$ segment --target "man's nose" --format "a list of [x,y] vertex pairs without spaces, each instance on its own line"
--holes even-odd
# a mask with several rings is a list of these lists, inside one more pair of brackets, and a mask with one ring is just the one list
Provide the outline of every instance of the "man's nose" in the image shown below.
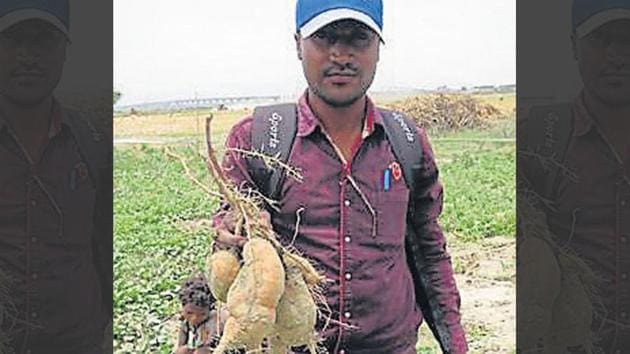
[[23,42],[18,45],[17,51],[17,60],[23,64],[28,64],[36,62],[40,56],[40,52],[34,43]]
[[626,38],[626,39],[622,41],[616,40],[611,42],[606,49],[606,55],[609,62],[617,67],[628,67],[630,64],[630,39]]
[[348,44],[341,40],[337,40],[334,44],[331,45],[330,50],[330,55],[331,61],[336,62],[340,64],[346,64],[354,59],[354,51],[351,45]]

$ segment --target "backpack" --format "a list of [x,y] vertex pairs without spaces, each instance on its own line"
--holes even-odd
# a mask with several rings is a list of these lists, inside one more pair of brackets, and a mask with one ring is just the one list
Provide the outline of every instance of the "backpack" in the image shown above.
[[112,212],[113,208],[112,151],[107,138],[94,126],[92,122],[81,114],[71,110],[63,110],[69,125],[73,132],[73,136],[78,146],[80,154],[87,166],[89,176],[96,190],[96,196],[93,220],[94,220],[94,233],[93,246],[94,262],[101,282],[103,301],[110,316],[113,308],[112,301],[113,286],[112,282],[113,276],[113,221]]
[[[538,182],[538,193],[545,199],[552,200],[561,176],[563,172],[561,166],[564,162],[573,131],[573,114],[571,104],[565,103],[550,105],[538,106],[531,108],[528,120],[520,127],[523,140],[518,142],[519,150],[526,153],[535,154],[540,157],[537,162],[537,171],[524,171],[525,177],[529,178],[529,182]],[[535,177],[535,173],[544,173],[544,175]]]
[[[297,133],[297,106],[291,103],[260,107],[255,108],[253,115],[252,138],[252,148],[266,155],[279,157],[280,161],[287,162]],[[422,149],[420,139],[416,132],[414,122],[400,113],[388,110],[380,109],[383,119],[385,133],[390,144],[394,155],[401,165],[403,177],[412,197],[415,193],[418,174],[422,160]],[[416,302],[422,313],[425,320],[444,351],[448,341],[448,331],[437,326],[435,311],[439,311],[437,304],[430,304],[426,294],[427,279],[422,275],[423,263],[420,249],[414,229],[411,224],[411,218],[414,214],[412,199],[410,196],[407,212],[407,225],[405,239],[405,247],[407,262],[414,282]],[[261,193],[270,198],[277,199],[285,175],[282,169],[268,169],[260,173],[254,173],[253,178]]]

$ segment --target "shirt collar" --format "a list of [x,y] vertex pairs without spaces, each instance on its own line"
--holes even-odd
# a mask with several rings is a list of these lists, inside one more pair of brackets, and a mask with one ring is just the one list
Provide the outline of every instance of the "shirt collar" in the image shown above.
[[593,118],[587,108],[585,104],[584,97],[584,92],[581,92],[575,100],[573,105],[574,125],[574,129],[573,136],[578,137],[583,136],[589,132],[595,127],[594,125]]
[[[62,124],[67,124],[66,114],[64,114],[60,104],[55,100],[53,100],[53,104],[52,113],[48,134],[48,138],[52,138],[60,133],[62,129]],[[3,113],[0,113],[0,132],[8,126],[8,124],[5,117]]]
[[[311,109],[308,103],[307,97],[307,93],[305,92],[298,101],[298,106],[297,110],[298,116],[298,124],[297,135],[300,137],[304,137],[310,135],[318,128],[323,129],[320,121]],[[378,124],[382,126],[383,122],[383,118],[379,111],[374,104],[372,100],[368,97],[367,100],[367,113],[362,132],[362,138],[364,139],[373,133],[375,129],[375,125]]]

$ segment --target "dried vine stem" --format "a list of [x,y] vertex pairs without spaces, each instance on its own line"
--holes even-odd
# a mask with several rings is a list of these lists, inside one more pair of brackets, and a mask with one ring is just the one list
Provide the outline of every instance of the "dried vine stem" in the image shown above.
[[275,156],[271,156],[257,151],[253,151],[237,148],[227,148],[226,151],[230,151],[238,153],[247,156],[261,159],[268,168],[279,167],[287,171],[287,175],[293,178],[300,183],[304,182],[303,181],[303,175],[301,174],[301,170],[289,165],[280,159],[279,154]]
[[207,193],[212,196],[220,198],[222,197],[222,195],[213,191],[207,186],[198,180],[192,173],[188,165],[183,157],[175,153],[167,146],[164,150],[166,155],[170,157],[178,160],[182,166],[186,175],[191,181],[202,189]]

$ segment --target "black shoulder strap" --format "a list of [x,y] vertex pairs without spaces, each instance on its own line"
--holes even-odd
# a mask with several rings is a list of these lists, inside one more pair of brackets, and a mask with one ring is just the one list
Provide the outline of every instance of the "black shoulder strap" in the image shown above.
[[438,341],[443,352],[449,352],[449,332],[438,320],[439,305],[430,301],[427,295],[427,288],[429,281],[424,271],[425,267],[423,253],[419,240],[422,235],[416,235],[412,219],[415,213],[413,197],[417,189],[418,175],[423,156],[420,138],[416,131],[414,122],[408,118],[397,112],[381,110],[384,121],[384,128],[394,154],[402,166],[404,177],[410,191],[410,195],[406,222],[405,247],[407,263],[413,279],[416,298],[416,302],[423,315],[425,321]]
[[573,131],[573,123],[572,106],[566,103],[552,105],[533,107],[530,112],[524,136],[525,142],[525,150],[541,157],[542,167],[545,172],[545,179],[542,191],[538,191],[547,199],[551,199],[561,172],[560,166],[564,161],[566,153]]
[[111,216],[113,205],[113,196],[112,189],[113,183],[112,152],[109,138],[99,131],[88,118],[74,111],[64,110],[67,121],[71,128],[80,153],[88,168],[88,172],[96,190],[95,208],[93,217],[95,230],[93,246],[94,254],[94,262],[101,281],[104,305],[111,317],[112,311],[112,299],[111,295],[113,291],[112,284],[113,275],[112,271],[113,257],[113,220]]
[[65,110],[64,113],[71,128],[74,134],[73,135],[78,145],[80,153],[84,159],[88,169],[90,176],[97,190],[108,187],[103,186],[104,180],[103,172],[111,162],[108,146],[102,133],[97,130],[93,124],[88,119],[73,111]]
[[[278,157],[280,161],[287,162],[290,154],[297,131],[297,107],[294,103],[256,107],[253,114],[253,123],[251,139],[253,149],[266,155]],[[261,192],[272,199],[276,199],[280,184],[284,174],[282,169],[267,169],[264,179],[260,174],[256,175],[256,181]]]
[[383,109],[380,109],[382,117],[383,115],[384,130],[395,156],[400,163],[403,172],[403,176],[411,193],[415,192],[416,184],[416,172],[420,167],[422,160],[422,151],[420,139],[416,131],[414,122],[400,113]]

